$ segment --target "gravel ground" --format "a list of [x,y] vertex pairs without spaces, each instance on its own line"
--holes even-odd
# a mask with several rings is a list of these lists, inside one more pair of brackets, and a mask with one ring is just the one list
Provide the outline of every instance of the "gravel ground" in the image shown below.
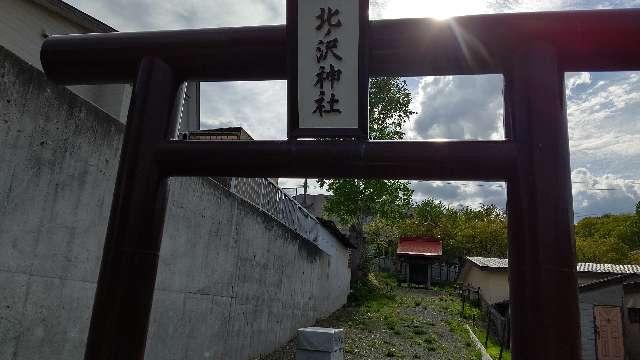
[[[345,360],[407,359],[448,359],[452,360],[465,359],[479,359],[480,355],[475,348],[464,326],[465,321],[460,316],[460,302],[449,289],[432,290],[399,288],[394,299],[387,299],[370,301],[358,307],[344,307],[326,319],[318,321],[316,326],[345,329]],[[295,360],[295,346],[293,340],[280,349],[258,359],[263,360]]]

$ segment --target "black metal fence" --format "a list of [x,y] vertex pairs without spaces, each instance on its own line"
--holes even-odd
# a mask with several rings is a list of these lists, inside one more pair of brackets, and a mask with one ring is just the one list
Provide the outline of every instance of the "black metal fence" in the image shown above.
[[[486,349],[489,344],[489,339],[490,335],[497,342],[500,347],[500,351],[498,360],[502,360],[504,350],[510,348],[510,334],[511,328],[509,312],[509,301],[493,304],[488,303],[481,297],[481,288],[461,285],[458,291],[461,302],[461,316],[467,319],[470,315],[474,326],[481,326],[485,331],[485,339],[480,339],[483,343]],[[474,307],[480,310],[479,314],[475,311],[468,311],[468,307]]]

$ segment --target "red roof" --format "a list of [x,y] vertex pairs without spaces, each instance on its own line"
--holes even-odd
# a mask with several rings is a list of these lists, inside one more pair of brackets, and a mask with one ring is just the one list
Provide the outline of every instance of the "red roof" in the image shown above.
[[422,256],[426,257],[435,256],[442,256],[442,241],[429,237],[407,237],[399,239],[397,251],[397,255],[401,255]]

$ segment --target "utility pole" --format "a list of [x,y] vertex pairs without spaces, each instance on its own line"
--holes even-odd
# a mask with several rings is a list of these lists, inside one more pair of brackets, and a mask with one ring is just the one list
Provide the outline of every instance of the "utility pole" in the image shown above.
[[309,179],[305,178],[303,186],[304,194],[304,205],[306,209],[307,205],[307,200],[308,184],[308,180]]

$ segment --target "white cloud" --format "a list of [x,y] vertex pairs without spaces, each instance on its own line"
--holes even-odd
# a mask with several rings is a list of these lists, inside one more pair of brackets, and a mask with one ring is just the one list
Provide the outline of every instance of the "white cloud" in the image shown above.
[[286,81],[268,81],[263,82],[202,83],[201,108],[201,128],[210,128],[232,126],[241,126],[256,139],[263,140],[286,139],[286,128],[287,124],[286,111]]
[[421,0],[374,0],[370,5],[370,16],[372,19],[391,18],[413,18],[426,17],[442,19],[455,16],[486,13],[490,11],[487,3],[483,1],[453,0],[431,0],[427,1]]
[[634,180],[626,180],[611,174],[607,174],[600,176],[593,175],[588,169],[582,168],[577,168],[572,173],[574,209],[576,220],[586,216],[599,215],[606,213],[626,213],[633,212],[635,205],[640,199],[640,181]]
[[640,74],[628,72],[600,73],[590,74],[588,82],[585,75],[567,74],[567,100],[570,142],[573,168],[587,168],[593,173],[599,176],[609,173],[626,178],[640,179]]
[[488,6],[493,12],[521,12],[544,11],[574,10],[597,9],[631,8],[638,7],[640,1],[636,0],[612,0],[608,1],[604,0],[487,0]]
[[623,8],[633,8],[640,7],[640,0],[517,0],[428,0],[373,0],[371,4],[370,17],[374,19],[390,18],[419,17],[445,18],[455,16],[494,13],[515,12],[551,11],[564,10],[600,9]]
[[285,23],[284,11],[285,0],[219,0],[213,1],[191,0],[165,0],[161,1],[151,0],[64,0],[72,5],[121,31],[129,31],[215,27],[241,26]]
[[492,204],[500,208],[505,209],[506,199],[506,187],[504,183],[488,182],[467,182],[433,181],[413,181],[412,184],[414,191],[414,200],[418,202],[428,198],[434,198],[454,207],[461,206],[467,206],[476,208],[483,204]]
[[419,112],[411,121],[409,128],[411,137],[418,139],[504,139],[504,132],[502,123],[503,115],[503,100],[502,93],[503,81],[501,75],[480,75],[476,76],[460,76],[426,77],[420,81],[417,94],[413,101],[415,110]]
[[578,73],[573,73],[567,74],[565,81],[566,85],[565,84],[567,96],[571,96],[574,92],[574,90],[579,90],[583,85],[587,85],[591,84],[591,77],[590,73],[586,72],[582,72]]

